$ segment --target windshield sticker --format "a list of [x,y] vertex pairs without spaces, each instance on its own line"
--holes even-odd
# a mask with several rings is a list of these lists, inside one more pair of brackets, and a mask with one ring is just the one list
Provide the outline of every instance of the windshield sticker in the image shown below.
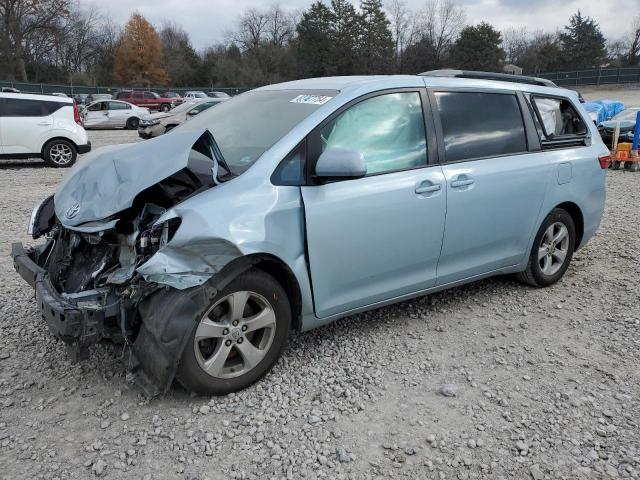
[[334,97],[327,96],[315,95],[299,95],[290,101],[290,103],[312,104],[317,105],[323,105]]

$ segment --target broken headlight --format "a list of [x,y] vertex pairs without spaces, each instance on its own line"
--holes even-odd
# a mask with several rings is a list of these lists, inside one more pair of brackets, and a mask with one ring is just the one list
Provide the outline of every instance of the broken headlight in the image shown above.
[[49,231],[55,223],[55,214],[54,197],[52,195],[39,202],[33,209],[29,222],[27,232],[33,239],[37,239],[43,234]]
[[154,224],[151,228],[141,233],[138,241],[138,245],[142,253],[153,253],[164,247],[173,237],[180,225],[181,221],[180,217],[174,217],[163,222]]

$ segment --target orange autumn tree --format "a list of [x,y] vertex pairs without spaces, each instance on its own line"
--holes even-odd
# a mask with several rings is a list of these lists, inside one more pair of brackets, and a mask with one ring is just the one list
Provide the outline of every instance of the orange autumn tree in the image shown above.
[[163,54],[161,41],[154,27],[140,14],[134,13],[127,23],[114,53],[114,80],[121,85],[141,86],[162,85],[169,83],[168,73],[162,68],[163,60]]

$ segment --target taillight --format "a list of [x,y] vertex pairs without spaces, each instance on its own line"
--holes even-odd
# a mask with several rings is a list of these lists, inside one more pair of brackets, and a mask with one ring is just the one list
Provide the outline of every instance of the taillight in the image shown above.
[[608,169],[611,163],[611,155],[609,154],[607,155],[603,155],[598,157],[598,160],[602,169]]
[[77,124],[81,125],[81,120],[77,104],[75,100],[73,102],[73,108],[74,120]]

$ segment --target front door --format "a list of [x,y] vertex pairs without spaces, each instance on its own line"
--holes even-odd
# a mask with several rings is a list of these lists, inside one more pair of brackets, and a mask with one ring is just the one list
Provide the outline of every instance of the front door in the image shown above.
[[367,176],[363,178],[302,187],[310,268],[316,313],[320,318],[344,312],[423,290],[435,285],[437,264],[442,243],[446,204],[444,177],[440,166],[429,163],[421,93],[417,91],[404,91],[373,96],[351,106],[329,119],[313,134],[311,142],[320,146],[314,151],[335,148],[361,151],[367,163]]
[[54,125],[53,113],[64,104],[58,102],[4,97],[0,101],[1,121],[0,132],[3,148],[2,154],[40,154],[41,139],[45,138]]
[[438,268],[438,284],[442,285],[518,264],[528,252],[528,244],[533,233],[553,170],[549,160],[539,152],[528,152],[523,114],[517,96],[512,93],[500,93],[457,91],[442,91],[434,94],[438,108],[444,154],[443,171],[446,179],[447,199],[447,213],[444,240]]

